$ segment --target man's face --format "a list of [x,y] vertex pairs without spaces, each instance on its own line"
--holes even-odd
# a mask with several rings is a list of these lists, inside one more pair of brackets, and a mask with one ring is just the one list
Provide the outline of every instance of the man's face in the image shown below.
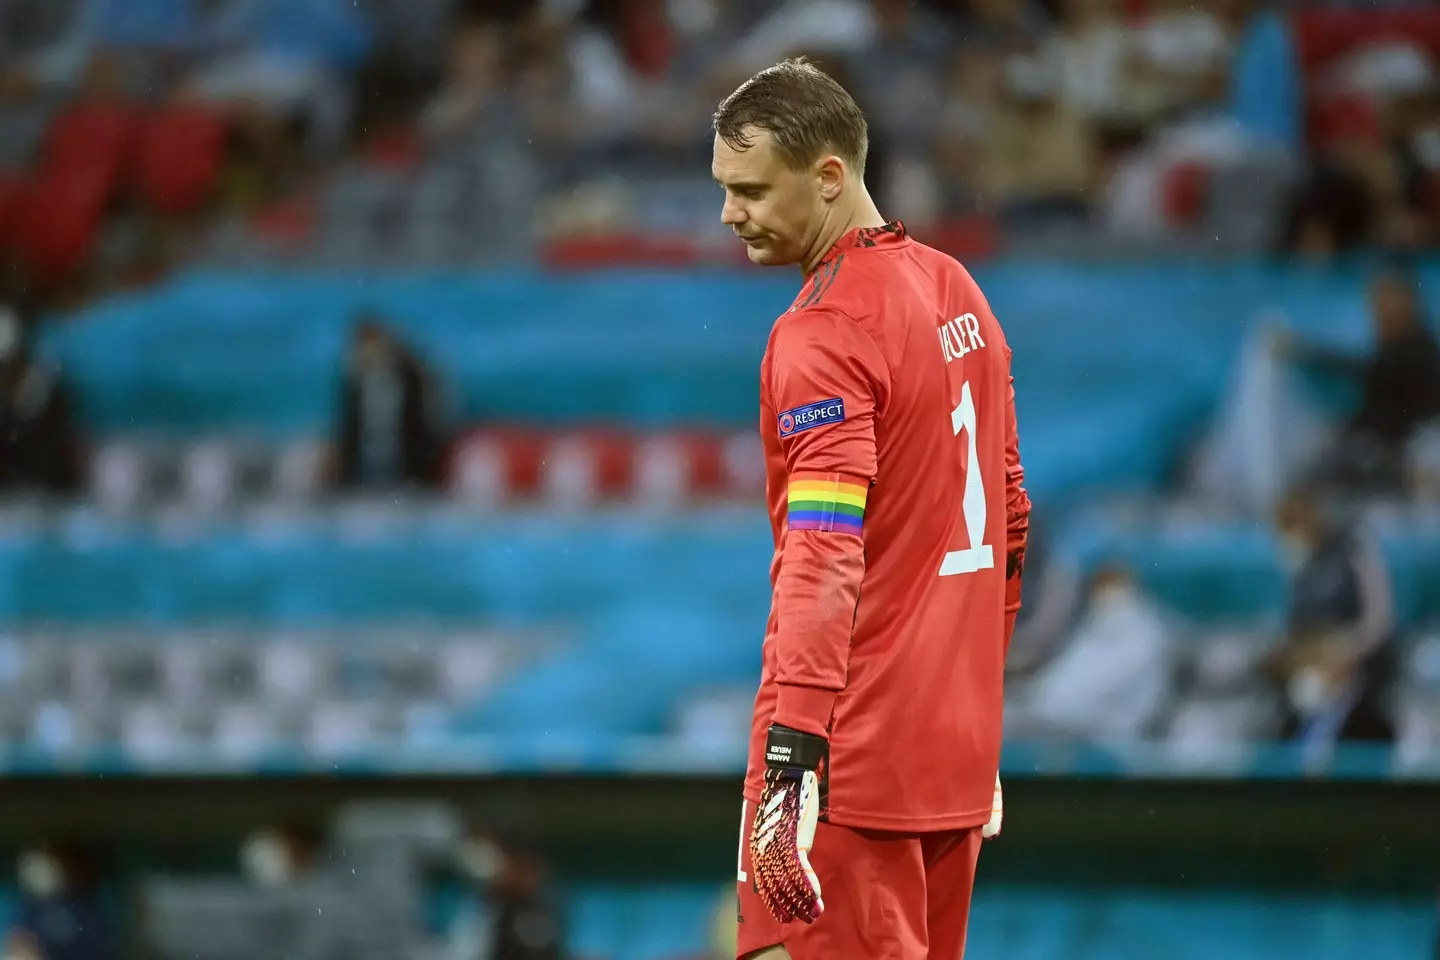
[[823,160],[798,171],[790,168],[776,149],[770,132],[752,129],[747,132],[751,147],[738,150],[716,135],[711,173],[726,192],[721,218],[745,244],[750,262],[766,266],[784,266],[803,262],[811,250],[826,211],[826,195],[837,188],[828,184]]

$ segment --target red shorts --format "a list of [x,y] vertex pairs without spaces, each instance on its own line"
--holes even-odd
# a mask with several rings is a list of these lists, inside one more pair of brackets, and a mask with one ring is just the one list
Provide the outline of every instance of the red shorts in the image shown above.
[[776,922],[766,908],[753,885],[748,841],[753,811],[747,801],[742,819],[738,884],[737,959],[782,944],[793,960],[963,960],[970,904],[981,841],[980,828],[921,834],[906,834],[848,828],[820,822],[810,858],[820,883],[826,912],[813,924]]

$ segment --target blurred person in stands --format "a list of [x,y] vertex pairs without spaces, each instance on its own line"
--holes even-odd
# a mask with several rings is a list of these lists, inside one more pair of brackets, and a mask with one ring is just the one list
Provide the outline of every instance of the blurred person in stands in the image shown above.
[[515,25],[513,41],[519,65],[512,83],[533,139],[557,153],[556,160],[569,160],[574,172],[586,173],[586,152],[610,147],[624,140],[640,122],[638,80],[611,35],[583,18],[584,0],[541,0]]
[[865,180],[880,203],[913,228],[927,227],[944,213],[938,192],[941,186],[929,155],[933,151],[936,113],[941,108],[945,70],[953,42],[950,22],[925,7],[902,0],[874,0],[876,32],[869,46],[843,60],[845,77],[836,78],[855,91],[856,99],[872,120],[870,157]]
[[563,918],[549,890],[546,867],[537,854],[513,843],[506,843],[482,832],[474,832],[462,842],[455,856],[459,870],[483,900],[488,920],[481,926],[488,931],[488,938],[476,928],[456,939],[446,953],[448,960],[561,960],[566,956]]
[[947,60],[953,41],[949,23],[931,10],[904,0],[876,0],[873,4],[876,30],[870,44],[859,54],[850,58],[847,71],[854,77],[857,93],[877,111],[874,134],[893,141],[925,138],[929,121],[938,105],[937,82]]
[[1370,308],[1375,344],[1369,355],[1356,355],[1305,342],[1290,333],[1276,333],[1273,347],[1280,357],[1301,367],[1358,381],[1361,389],[1360,403],[1312,470],[1312,481],[1348,490],[1386,492],[1398,491],[1402,484],[1405,446],[1420,425],[1440,415],[1440,356],[1415,279],[1403,270],[1392,268],[1377,272],[1370,284]]
[[999,106],[978,143],[980,185],[985,197],[1006,220],[1029,222],[1084,219],[1088,214],[1092,197],[1097,196],[1097,167],[1094,134],[1081,111],[1062,95],[1061,82],[1052,62],[1037,56],[1013,55],[1004,61]]
[[877,41],[882,14],[870,0],[792,0],[777,6],[742,38],[730,57],[731,68],[743,75],[788,56],[804,53],[826,58],[861,55]]
[[1059,652],[1041,668],[1007,708],[1007,733],[1020,736],[1079,738],[1100,741],[1131,741],[1146,738],[1161,719],[1174,691],[1179,638],[1164,612],[1123,566],[1107,565],[1097,570],[1090,579],[1088,596],[1079,621]]
[[988,50],[1002,56],[1018,52],[1034,52],[1044,41],[1050,30],[1050,24],[1045,5],[1034,0],[968,0],[962,6],[958,35],[963,38],[962,55],[968,51]]
[[1130,108],[1128,97],[1133,87],[1131,83],[1134,61],[1131,41],[1118,0],[1063,0],[1061,25],[1047,40],[1043,56],[1057,71],[1058,92],[1067,104],[1085,117],[1103,120],[1121,118]]
[[17,878],[21,897],[19,913],[5,946],[3,960],[115,960],[120,954],[119,934],[104,905],[101,889],[106,867],[99,851],[80,844],[48,844],[24,851],[17,862]]
[[1217,8],[1223,6],[1236,7],[1234,2],[1198,7],[1187,0],[1158,0],[1148,5],[1143,21],[1132,30],[1132,44],[1134,48],[1133,79],[1137,88],[1135,105],[1149,120],[1182,115],[1197,105],[1214,103],[1223,97],[1228,83],[1228,71],[1236,39],[1231,28],[1238,28],[1239,24],[1228,24]]
[[1074,558],[1053,549],[1042,522],[1038,534],[1033,514],[1024,558],[1026,577],[1025,600],[1018,615],[1006,660],[1006,679],[1031,677],[1052,660],[1062,647],[1065,634],[1082,603],[1086,582]]
[[96,60],[110,61],[132,83],[127,85],[133,93],[147,88],[173,67],[177,57],[194,42],[197,23],[194,3],[172,0],[76,0],[72,3],[55,3],[48,0],[25,0],[3,6],[19,9],[19,30],[11,35],[24,43],[13,59],[0,59],[9,90],[46,98],[72,93],[83,85]]
[[1432,170],[1438,165],[1432,145],[1437,77],[1429,52],[1419,45],[1399,40],[1362,46],[1327,69],[1314,85],[1325,95],[1323,139],[1314,150],[1307,176],[1294,195],[1281,239],[1285,250],[1320,261],[1367,244],[1414,250],[1434,241]]
[[509,99],[505,88],[507,73],[506,37],[502,25],[488,18],[466,16],[456,24],[449,37],[444,79],[439,90],[425,106],[420,118],[420,128],[432,148],[460,141],[470,142],[473,138],[485,134],[487,126],[504,119]]
[[251,833],[243,842],[239,850],[240,867],[243,874],[254,885],[264,888],[276,888],[290,885],[309,875],[316,867],[322,849],[322,838],[318,832],[305,826],[265,826]]
[[1296,489],[1287,496],[1276,513],[1276,524],[1290,578],[1286,639],[1270,660],[1271,672],[1280,684],[1287,711],[1281,734],[1323,754],[1334,741],[1391,741],[1395,731],[1383,703],[1395,671],[1393,598],[1387,566],[1377,545],[1348,525],[1337,520],[1311,489]]
[[69,391],[55,369],[32,355],[28,337],[17,311],[0,305],[0,490],[23,490],[59,493],[73,492],[80,480],[79,444]]
[[429,487],[438,482],[445,439],[439,424],[434,377],[422,360],[395,339],[376,316],[366,314],[356,326],[348,366],[342,387],[339,424],[335,441],[335,478],[338,487],[345,490],[387,491],[406,486]]
[[208,7],[198,35],[211,55],[199,61],[186,82],[188,93],[200,99],[232,106],[237,112],[237,123],[263,143],[276,136],[274,126],[295,123],[303,125],[312,144],[322,148],[338,145],[350,107],[344,86],[369,52],[374,38],[363,7],[345,0],[224,0]]
[[940,174],[941,204],[954,214],[973,214],[977,209],[1028,222],[1084,217],[1096,192],[1098,170],[1094,138],[1083,116],[1060,97],[1057,74],[1051,61],[1032,54],[1002,54],[967,45],[952,58],[936,139],[936,163]]

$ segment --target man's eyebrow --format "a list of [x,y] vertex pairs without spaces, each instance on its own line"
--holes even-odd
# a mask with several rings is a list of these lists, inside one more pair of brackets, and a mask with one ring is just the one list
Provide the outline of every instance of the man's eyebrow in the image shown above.
[[713,179],[722,186],[735,190],[758,190],[763,189],[767,186],[765,183],[753,181],[739,181],[727,182],[719,177],[712,174]]

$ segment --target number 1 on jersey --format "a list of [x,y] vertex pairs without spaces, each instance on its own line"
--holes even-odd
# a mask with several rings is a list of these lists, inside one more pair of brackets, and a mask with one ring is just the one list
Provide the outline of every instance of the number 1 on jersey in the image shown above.
[[978,462],[976,432],[977,416],[968,379],[962,386],[961,402],[951,413],[952,432],[957,436],[964,430],[968,445],[968,456],[962,505],[963,517],[970,546],[964,549],[947,552],[944,556],[939,574],[943,577],[970,573],[994,567],[993,547],[983,542],[987,519],[987,510],[983,481]]

